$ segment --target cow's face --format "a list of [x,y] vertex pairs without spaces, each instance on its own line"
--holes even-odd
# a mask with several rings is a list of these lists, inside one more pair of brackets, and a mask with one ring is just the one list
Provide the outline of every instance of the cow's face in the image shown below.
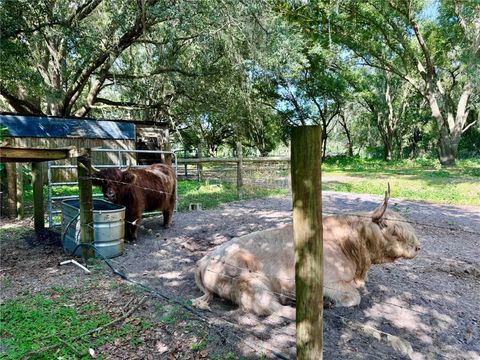
[[105,198],[109,201],[115,203],[115,202],[117,198],[118,189],[118,185],[111,181],[106,180],[102,185],[102,191],[104,195]]
[[[383,202],[372,214],[373,227],[378,227],[381,233],[383,253],[379,254],[382,261],[389,262],[401,257],[411,259],[415,257],[420,249],[420,244],[413,228],[402,216],[387,209],[388,201],[390,197],[390,184],[388,184],[387,190],[385,193],[385,197]],[[373,228],[373,233],[377,232]]]
[[415,257],[420,249],[420,244],[418,239],[412,226],[404,221],[398,221],[392,220],[383,231],[384,238],[386,242],[386,246],[385,248],[387,257],[394,259],[402,257],[402,258],[411,259]]
[[122,171],[118,169],[105,169],[98,172],[93,175],[93,181],[92,181],[94,185],[101,186],[104,197],[109,201],[115,203],[117,200],[121,190],[122,184]]

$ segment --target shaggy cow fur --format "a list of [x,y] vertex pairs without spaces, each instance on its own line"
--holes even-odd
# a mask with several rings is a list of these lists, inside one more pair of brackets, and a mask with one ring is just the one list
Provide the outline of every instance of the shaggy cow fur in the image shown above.
[[[295,262],[293,236],[293,227],[289,225],[283,227],[256,232],[233,239],[218,247],[198,261],[195,273],[196,285],[205,293],[201,297],[193,300],[193,305],[199,308],[208,309],[214,294],[232,301],[245,310],[261,315],[274,313],[290,318],[295,318],[295,309],[286,305],[295,295]],[[354,306],[360,304],[360,294],[357,288],[364,287],[369,269],[373,264],[391,262],[400,257],[410,259],[415,257],[420,248],[413,228],[399,215],[386,209],[389,195],[389,190],[383,204],[372,213],[346,216],[327,216],[323,218],[324,274],[324,296],[332,300],[336,306]]]
[[105,198],[113,203],[122,205],[126,207],[125,220],[125,236],[128,241],[136,241],[138,226],[140,222],[144,211],[153,211],[158,210],[162,211],[164,227],[169,227],[171,223],[176,200],[176,177],[175,172],[171,166],[163,164],[154,164],[146,168],[140,169],[130,169],[123,170],[110,168],[98,171],[94,169],[93,177],[94,175],[93,184],[101,187]]

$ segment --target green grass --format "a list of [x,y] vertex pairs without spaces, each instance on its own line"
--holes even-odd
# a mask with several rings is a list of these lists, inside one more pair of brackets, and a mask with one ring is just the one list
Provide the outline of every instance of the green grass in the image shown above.
[[28,234],[30,234],[32,230],[30,228],[26,227],[22,227],[16,226],[18,227],[4,228],[0,228],[0,239],[2,242],[9,241],[13,241],[15,242],[21,239]]
[[370,160],[355,158],[334,158],[326,161],[323,165],[323,190],[373,194],[383,194],[389,181],[392,188],[392,197],[413,200],[420,200],[438,203],[451,204],[480,205],[480,160],[458,160],[456,168],[442,168],[437,160],[413,160],[394,161],[389,163],[379,160]]
[[279,188],[264,188],[244,187],[243,193],[240,198],[237,193],[236,185],[228,183],[221,183],[211,184],[207,182],[201,182],[194,180],[189,180],[187,181],[180,181],[178,184],[179,202],[178,207],[180,211],[185,211],[191,203],[200,203],[203,209],[213,208],[223,203],[226,203],[242,199],[247,199],[260,198],[270,196],[284,195],[288,194],[288,190]]
[[[102,331],[73,340],[74,338],[100,326],[104,326],[112,320],[107,313],[94,304],[87,304],[76,308],[71,300],[76,290],[55,286],[48,292],[32,295],[26,295],[4,301],[0,306],[0,345],[6,352],[2,354],[2,358],[11,359],[27,358],[32,359],[75,359],[87,359],[91,357],[85,352],[90,348],[95,348],[118,337],[131,334],[133,340],[138,339],[137,334],[152,325],[142,321],[136,326],[128,324],[115,328],[107,328]],[[50,347],[52,349],[41,351]]]
[[[190,180],[178,181],[178,190],[179,198],[178,209],[181,211],[186,211],[191,203],[200,203],[203,209],[214,208],[221,204],[243,199],[261,198],[262,197],[287,194],[288,190],[279,188],[275,189],[261,188],[256,188],[245,186],[243,194],[239,197],[236,190],[236,185],[228,183],[211,183],[203,181]],[[70,195],[78,196],[78,187],[74,186],[60,186],[53,188],[53,195],[71,196]],[[25,201],[31,202],[33,194],[27,191],[25,194]],[[93,187],[93,194],[101,194],[99,187]]]
[[[67,186],[64,185],[60,186],[56,186],[52,187],[52,196],[78,196],[79,191],[78,190],[78,186]],[[31,186],[30,186],[24,190],[24,199],[27,201],[33,201],[33,191]],[[95,196],[95,194],[101,195],[102,193],[100,188],[94,186],[92,192]],[[46,186],[43,188],[44,198],[47,199],[48,197],[48,189]]]
[[[438,203],[459,205],[463,204],[480,206],[480,159],[458,160],[455,168],[442,168],[438,160],[429,159],[404,160],[387,162],[380,160],[365,159],[359,158],[335,157],[326,160],[322,165],[323,185],[324,190],[372,194],[383,194],[389,181],[392,187],[392,197],[414,200],[421,200]],[[179,198],[178,209],[185,212],[191,203],[200,203],[203,209],[215,208],[221,204],[242,199],[249,199],[280,195],[289,195],[288,189],[279,187],[273,184],[268,187],[251,187],[245,186],[242,196],[238,196],[235,184],[229,183],[211,183],[203,181],[189,180],[178,181],[178,190]],[[53,195],[78,195],[78,188],[74,186],[53,187]],[[268,171],[259,165],[258,174],[248,176],[258,176],[262,178],[268,178]],[[31,201],[32,193],[27,191],[25,197],[27,201]],[[101,193],[99,187],[93,187],[95,195]]]
[[350,174],[373,174],[418,175],[424,172],[429,173],[436,177],[447,177],[451,176],[464,177],[480,177],[480,159],[476,159],[458,160],[455,167],[451,168],[442,168],[438,160],[430,159],[400,160],[387,162],[379,159],[367,159],[355,157],[334,157],[326,160],[322,165],[322,170],[328,173],[335,172],[346,172]]

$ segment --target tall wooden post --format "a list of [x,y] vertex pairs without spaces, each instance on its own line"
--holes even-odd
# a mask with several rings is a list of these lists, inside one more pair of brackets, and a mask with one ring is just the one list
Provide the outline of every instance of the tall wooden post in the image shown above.
[[14,162],[10,162],[5,164],[6,171],[7,177],[7,203],[8,215],[11,219],[17,216],[16,197],[16,167]]
[[291,163],[293,206],[293,223],[295,247],[296,314],[297,352],[297,359],[319,360],[323,359],[323,253],[321,187],[321,126],[303,126],[292,129],[291,138]]
[[[91,167],[91,153],[90,149],[82,149],[82,153],[83,155],[77,158],[78,181],[79,187],[80,213],[80,243],[93,244],[94,240],[93,229],[93,207],[92,190]],[[84,258],[93,257],[95,254],[94,249],[90,247],[82,247],[82,254]]]
[[20,220],[24,218],[24,203],[23,182],[23,167],[22,163],[16,163],[16,207],[17,219]]
[[39,231],[44,230],[45,226],[44,209],[43,186],[43,162],[33,162],[32,165],[32,182],[33,192],[34,214],[34,225],[35,231]]

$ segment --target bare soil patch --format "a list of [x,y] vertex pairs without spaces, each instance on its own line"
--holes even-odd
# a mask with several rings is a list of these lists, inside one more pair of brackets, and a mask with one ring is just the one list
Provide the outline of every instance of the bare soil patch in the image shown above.
[[[368,289],[358,307],[324,309],[324,343],[326,359],[480,359],[480,208],[444,206],[391,199],[391,205],[413,222],[423,248],[417,258],[374,267],[369,274]],[[198,311],[207,321],[201,320],[178,304],[202,294],[195,284],[192,270],[197,260],[214,247],[237,236],[291,222],[291,198],[266,198],[231,203],[214,210],[175,213],[172,228],[163,230],[161,218],[145,219],[137,244],[127,244],[125,254],[111,261],[113,266],[122,271],[131,279],[157,291],[136,313],[135,317],[152,321],[153,327],[145,331],[140,344],[133,345],[124,339],[118,339],[96,350],[107,359],[224,359],[274,357],[276,352],[287,358],[295,358],[295,324],[274,315],[264,318],[244,313],[231,303],[217,298],[213,303],[211,312]],[[94,267],[94,275],[87,275],[71,265],[59,267],[58,262],[71,258],[61,250],[58,236],[50,234],[39,240],[29,232],[16,239],[1,239],[1,299],[18,296],[24,292],[40,292],[54,285],[71,286],[79,289],[80,299],[102,304],[107,311],[118,312],[146,294],[122,280],[99,262]],[[382,199],[375,196],[324,192],[324,213],[349,213],[373,209]],[[172,305],[165,297],[178,302]],[[8,226],[9,222],[3,221],[2,227]]]

